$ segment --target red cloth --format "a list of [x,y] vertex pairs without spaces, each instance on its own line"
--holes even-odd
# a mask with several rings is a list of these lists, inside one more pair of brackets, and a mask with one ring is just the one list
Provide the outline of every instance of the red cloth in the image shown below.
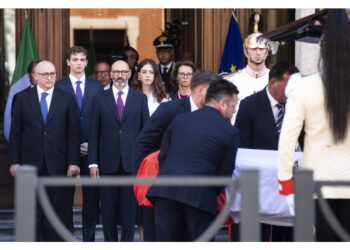
[[[136,178],[151,178],[157,176],[159,172],[159,166],[158,157],[160,150],[150,154],[143,160],[137,173]],[[139,205],[153,208],[155,206],[147,199],[146,195],[152,184],[135,184],[134,187],[134,192]],[[217,197],[217,205],[218,211],[221,211],[226,202],[225,188]],[[225,224],[230,225],[234,223],[231,217],[228,218]]]
[[278,181],[280,185],[279,193],[282,195],[289,195],[294,193],[294,189],[293,178],[291,178],[291,179],[283,181],[278,180]]
[[[149,154],[142,162],[136,176],[136,178],[150,178],[158,176],[159,170],[158,157],[160,150],[158,150],[153,153]],[[151,184],[136,184],[138,185],[134,185],[134,192],[139,205],[141,206],[152,207],[153,209],[154,205],[147,199],[146,195],[151,186]]]

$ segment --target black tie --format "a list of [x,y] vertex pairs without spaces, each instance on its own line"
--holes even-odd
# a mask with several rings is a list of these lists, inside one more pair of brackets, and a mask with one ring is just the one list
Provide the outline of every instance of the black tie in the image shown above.
[[167,69],[167,67],[163,67],[163,74],[164,76],[167,72],[168,67]]

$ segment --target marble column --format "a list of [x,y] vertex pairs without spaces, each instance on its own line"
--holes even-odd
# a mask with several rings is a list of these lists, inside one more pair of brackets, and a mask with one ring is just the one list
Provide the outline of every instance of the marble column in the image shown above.
[[[297,42],[296,40],[295,45],[295,64],[299,69],[302,75],[308,75],[313,73],[317,71],[318,70],[319,50],[319,44],[306,43],[302,42]],[[296,9],[296,13],[295,16],[296,20],[301,18],[312,14],[315,13],[315,9]]]

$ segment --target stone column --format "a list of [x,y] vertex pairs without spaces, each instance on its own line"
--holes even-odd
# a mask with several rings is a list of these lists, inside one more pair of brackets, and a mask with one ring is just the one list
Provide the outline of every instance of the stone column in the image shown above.
[[[310,43],[298,42],[296,40],[295,45],[295,64],[299,69],[302,75],[308,75],[313,73],[317,71],[318,69],[319,49],[319,45]],[[312,14],[315,13],[315,9],[296,9],[296,14],[295,16],[296,20],[301,18]]]

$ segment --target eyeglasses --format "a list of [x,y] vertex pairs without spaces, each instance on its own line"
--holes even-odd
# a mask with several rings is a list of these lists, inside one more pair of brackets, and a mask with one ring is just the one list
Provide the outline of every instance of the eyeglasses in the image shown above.
[[53,78],[56,76],[56,72],[47,72],[43,73],[35,72],[40,75],[45,79],[48,79],[49,75],[52,79]]
[[128,73],[130,72],[125,70],[120,71],[116,70],[115,71],[111,71],[113,74],[118,75],[120,74],[124,76]]
[[96,71],[94,72],[99,75],[106,74],[107,74],[111,71],[107,70],[103,70],[105,71]]
[[187,74],[183,73],[178,73],[178,76],[182,78],[191,78],[193,74],[191,73],[185,73]]

